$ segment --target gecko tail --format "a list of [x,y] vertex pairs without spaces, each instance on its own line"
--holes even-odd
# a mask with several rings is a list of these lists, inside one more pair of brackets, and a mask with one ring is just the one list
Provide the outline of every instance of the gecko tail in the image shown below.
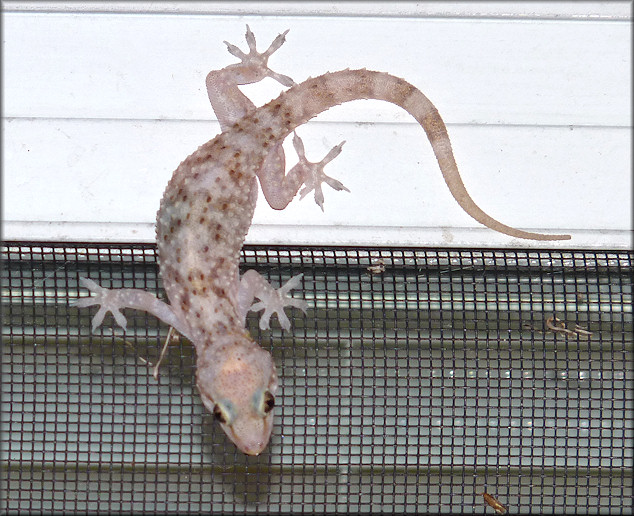
[[570,240],[572,235],[566,234],[545,234],[526,231],[511,227],[495,219],[482,210],[475,202],[468,192],[461,178],[455,159],[446,127],[438,111],[423,93],[415,89],[407,103],[407,107],[401,106],[415,117],[425,131],[434,152],[444,179],[453,197],[466,213],[480,223],[498,232],[517,238],[545,241]]
[[370,99],[383,100],[402,107],[416,119],[425,131],[440,167],[444,179],[452,195],[465,212],[480,223],[494,230],[516,238],[553,241],[571,239],[571,235],[563,234],[544,234],[525,231],[514,228],[498,221],[483,211],[469,195],[459,173],[445,124],[435,107],[423,93],[407,81],[389,74],[364,69],[354,70],[347,69],[308,79],[302,83],[291,88],[261,109],[270,111],[269,115],[271,119],[278,113],[283,113],[286,122],[275,137],[281,141],[297,127],[318,114],[336,105],[359,99]]
[[[511,227],[495,219],[482,210],[475,202],[468,192],[461,178],[453,152],[446,126],[439,113],[430,100],[419,90],[412,85],[401,79],[382,73],[381,77],[377,78],[377,90],[382,90],[388,101],[400,106],[413,116],[423,128],[429,140],[437,160],[444,179],[453,197],[465,212],[480,223],[496,231],[517,238],[545,241],[566,240],[572,239],[570,234],[545,234],[526,231]],[[384,81],[385,85],[380,84]]]

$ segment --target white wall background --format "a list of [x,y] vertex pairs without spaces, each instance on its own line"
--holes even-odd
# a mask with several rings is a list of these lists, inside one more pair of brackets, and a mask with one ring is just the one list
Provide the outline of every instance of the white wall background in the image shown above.
[[[271,58],[270,67],[299,81],[328,71],[360,67],[393,73],[419,87],[435,104],[447,124],[465,185],[483,209],[499,220],[523,229],[572,234],[572,241],[561,243],[518,241],[481,227],[461,210],[449,194],[422,129],[399,108],[375,101],[360,101],[333,109],[300,128],[310,160],[319,160],[335,144],[347,139],[343,153],[325,170],[351,188],[352,193],[326,191],[325,214],[310,199],[297,200],[284,212],[273,211],[260,199],[248,241],[270,243],[557,247],[562,248],[630,248],[632,240],[631,107],[631,2],[413,3],[387,2],[231,2],[207,3],[135,2],[3,2],[3,238],[12,239],[100,241],[153,241],[155,214],[164,188],[175,167],[194,149],[220,132],[203,85],[207,72],[235,62],[223,43],[224,39],[245,49],[244,32],[248,22],[263,50],[278,33],[290,28],[286,44]],[[282,88],[270,80],[244,90],[260,104],[276,96]],[[296,154],[286,153],[291,166]]]

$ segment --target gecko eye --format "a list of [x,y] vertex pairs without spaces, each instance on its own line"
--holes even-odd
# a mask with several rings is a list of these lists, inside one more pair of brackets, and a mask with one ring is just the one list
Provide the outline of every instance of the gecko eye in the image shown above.
[[265,414],[267,414],[271,412],[275,405],[275,400],[273,395],[268,391],[267,390],[264,394],[263,401],[263,410]]
[[214,407],[213,412],[214,418],[220,422],[220,423],[227,424],[228,420],[224,410],[217,403]]

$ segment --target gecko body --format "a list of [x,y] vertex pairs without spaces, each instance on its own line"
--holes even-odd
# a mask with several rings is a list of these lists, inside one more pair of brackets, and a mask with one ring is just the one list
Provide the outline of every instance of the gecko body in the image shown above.
[[[430,100],[411,84],[389,74],[362,69],[333,72],[296,84],[289,78],[271,71],[267,64],[268,57],[284,42],[285,33],[277,37],[266,52],[255,51],[255,39],[247,26],[248,55],[228,43],[229,51],[243,61],[207,75],[207,87],[212,105],[221,123],[222,133],[200,147],[181,163],[168,183],[157,214],[156,233],[161,276],[170,304],[163,303],[147,292],[128,289],[108,290],[87,279],[81,279],[82,284],[91,290],[92,297],[79,299],[77,306],[101,305],[93,320],[93,328],[99,326],[108,311],[112,312],[118,324],[125,329],[125,319],[119,309],[129,307],[149,311],[190,339],[197,352],[197,386],[204,404],[215,416],[229,437],[246,454],[257,455],[266,447],[272,431],[274,399],[278,379],[271,355],[254,342],[245,328],[246,312],[264,310],[259,325],[267,329],[271,315],[276,314],[283,329],[291,327],[283,308],[290,306],[305,310],[306,302],[288,295],[301,281],[301,276],[295,276],[279,289],[273,289],[256,271],[247,271],[240,277],[238,268],[240,252],[254,213],[259,182],[267,201],[274,208],[283,209],[303,187],[300,197],[314,190],[316,202],[323,208],[322,182],[338,190],[347,190],[340,182],[323,174],[323,166],[341,152],[341,144],[332,149],[320,163],[310,163],[305,159],[302,141],[295,134],[293,142],[300,158],[297,165],[285,174],[282,143],[296,128],[318,114],[338,104],[360,99],[377,99],[393,103],[408,111],[425,130],[451,193],[467,213],[488,227],[515,237],[548,240],[570,238],[566,235],[544,235],[517,230],[495,220],[480,209],[470,197],[460,178],[445,125]],[[291,88],[258,109],[238,90],[237,85],[260,81],[266,75]]]

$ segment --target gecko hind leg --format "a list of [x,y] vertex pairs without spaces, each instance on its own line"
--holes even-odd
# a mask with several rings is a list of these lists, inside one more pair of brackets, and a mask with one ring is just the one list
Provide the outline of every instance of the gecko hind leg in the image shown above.
[[324,158],[319,162],[314,163],[307,160],[305,154],[303,142],[299,136],[294,131],[293,144],[299,158],[299,163],[294,167],[300,167],[303,179],[304,187],[299,191],[301,201],[307,194],[314,190],[314,197],[315,201],[323,211],[324,195],[321,186],[324,182],[337,191],[345,191],[350,192],[350,190],[339,181],[327,175],[323,171],[324,167],[341,153],[344,141],[332,148]]
[[[306,312],[307,303],[301,299],[290,297],[289,292],[300,284],[303,274],[294,276],[278,289],[273,288],[260,274],[253,270],[248,270],[241,276],[239,291],[239,311],[244,322],[249,311],[259,311],[265,309],[260,319],[259,326],[262,330],[268,329],[271,316],[275,313],[282,328],[286,330],[290,329],[290,322],[284,311],[284,307],[294,307]],[[260,300],[253,304],[255,298]]]
[[225,70],[238,70],[237,84],[248,84],[260,81],[265,77],[269,77],[275,80],[284,86],[290,87],[295,84],[292,78],[275,72],[268,67],[268,60],[271,55],[282,46],[285,41],[285,37],[289,30],[277,36],[270,45],[268,49],[263,52],[258,52],[256,48],[256,42],[255,37],[247,24],[245,38],[250,52],[246,54],[236,46],[226,41],[224,41],[230,54],[241,60],[241,63],[229,66]]
[[[273,209],[282,210],[287,206],[299,191],[301,199],[314,190],[315,201],[323,211],[324,195],[322,189],[322,183],[326,183],[335,190],[351,191],[339,181],[327,175],[323,172],[325,166],[340,154],[345,141],[332,148],[324,158],[319,162],[314,163],[307,160],[302,139],[294,132],[293,144],[300,161],[284,176],[284,156],[281,151],[275,150],[268,154],[263,165],[257,173],[263,193],[268,203]],[[304,185],[301,191],[298,190]]]

